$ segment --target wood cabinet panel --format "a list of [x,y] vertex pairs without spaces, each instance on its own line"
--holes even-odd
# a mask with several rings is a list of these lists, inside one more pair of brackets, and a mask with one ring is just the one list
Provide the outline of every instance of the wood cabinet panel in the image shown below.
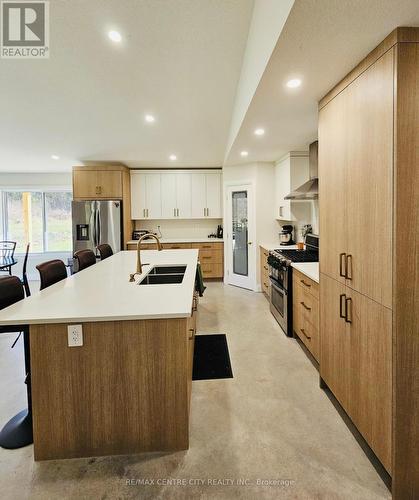
[[194,248],[191,243],[164,243],[163,245],[163,249],[189,249]]
[[346,188],[345,184],[346,174],[346,138],[347,134],[346,123],[346,106],[345,95],[341,93],[319,112],[319,210],[319,230],[322,236],[322,245],[320,245],[319,260],[320,272],[325,274],[345,284],[345,278],[340,275],[340,254],[346,252],[347,244],[347,233],[345,224],[346,218]]
[[67,324],[30,325],[31,356],[31,377],[33,400],[34,455],[37,460],[134,453],[153,451],[187,449],[189,444],[188,385],[188,350],[186,334],[187,319],[91,322],[83,324],[83,347],[68,348]]
[[393,52],[391,49],[350,85],[344,93],[346,101],[346,144],[347,166],[345,185],[345,192],[347,207],[345,223],[347,234],[345,251],[348,255],[348,276],[347,285],[363,294],[388,307],[392,308],[392,225],[393,119]]
[[300,286],[312,295],[317,299],[319,299],[319,284],[302,273],[293,268],[293,280],[294,284],[298,284]]
[[350,359],[351,345],[350,338],[346,333],[346,326],[345,319],[340,317],[340,297],[346,293],[346,286],[324,274],[320,274],[320,281],[320,373],[322,377],[342,406],[347,410],[349,410],[351,373],[350,366]]
[[392,311],[359,293],[347,288],[348,306],[351,323],[346,323],[346,335],[350,340],[350,392],[348,414],[387,470],[391,473],[392,379]]
[[200,250],[219,250],[223,251],[223,242],[211,242],[207,243],[194,243],[194,248],[198,248]]
[[88,169],[86,166],[86,170],[73,170],[73,197],[76,199],[122,199],[123,195],[122,176],[122,172],[117,170],[109,170],[105,169],[101,170],[93,169]]
[[224,273],[224,269],[223,264],[211,263],[205,263],[201,262],[201,267],[204,279],[205,278],[222,278]]
[[261,286],[262,290],[269,299],[270,297],[270,286],[269,271],[269,267],[267,261],[269,255],[269,251],[261,246],[260,247],[260,278]]
[[213,263],[222,264],[224,255],[223,256],[223,252],[220,248],[219,250],[200,250],[199,253],[199,258],[201,262],[202,263],[209,262],[209,261]]

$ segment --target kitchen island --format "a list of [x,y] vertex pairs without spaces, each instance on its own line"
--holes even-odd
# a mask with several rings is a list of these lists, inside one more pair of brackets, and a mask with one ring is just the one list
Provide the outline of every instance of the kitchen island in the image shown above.
[[[134,282],[129,282],[129,275],[136,269],[136,253],[128,251],[120,252],[0,312],[0,324],[29,324],[34,445],[35,460],[39,460],[188,449],[189,443],[189,414],[194,340],[196,325],[197,296],[194,292],[198,250],[144,250],[142,254],[143,272]],[[181,283],[139,285],[156,266],[185,266],[184,276]],[[71,348],[68,327],[76,324],[81,325],[83,345]]]

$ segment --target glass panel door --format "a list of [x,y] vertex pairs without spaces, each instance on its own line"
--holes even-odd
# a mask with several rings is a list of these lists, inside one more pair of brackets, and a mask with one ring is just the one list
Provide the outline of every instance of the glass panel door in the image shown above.
[[248,276],[249,267],[248,264],[249,259],[248,252],[248,202],[247,191],[239,191],[235,192],[232,192],[232,222],[233,256],[233,271],[235,275]]

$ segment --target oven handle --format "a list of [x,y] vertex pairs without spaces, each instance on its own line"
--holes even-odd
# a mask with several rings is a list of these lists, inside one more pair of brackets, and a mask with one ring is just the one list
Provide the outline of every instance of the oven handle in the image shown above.
[[277,280],[270,276],[270,280],[273,287],[282,293],[286,295],[289,293],[281,286]]

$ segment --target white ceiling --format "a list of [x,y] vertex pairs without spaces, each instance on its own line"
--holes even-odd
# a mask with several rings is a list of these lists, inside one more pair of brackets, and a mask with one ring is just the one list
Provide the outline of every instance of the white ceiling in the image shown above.
[[[50,2],[50,60],[0,60],[0,171],[48,172],[70,170],[73,164],[91,161],[118,161],[133,166],[221,166],[225,153],[236,88],[240,74],[254,0],[61,0]],[[118,30],[124,36],[121,44],[115,45],[106,37],[110,29]],[[144,113],[156,115],[156,122],[152,125],[144,124]],[[168,156],[174,152],[179,160],[170,164]],[[53,153],[59,155],[61,160],[55,161],[50,158]]]
[[[296,0],[243,121],[231,149],[226,152],[226,164],[238,164],[251,161],[275,161],[289,151],[308,149],[308,144],[317,138],[317,102],[324,95],[397,26],[419,26],[419,0]],[[304,83],[300,88],[292,90],[283,86],[287,79],[300,77]],[[263,127],[266,132],[261,138],[252,133],[256,127]],[[239,155],[242,150],[248,151],[249,155],[245,160]]]
[[[304,150],[317,135],[317,101],[396,26],[419,26],[419,1],[412,0],[296,0],[253,97],[241,123],[234,123],[234,105],[252,14],[253,0],[62,0],[50,2],[51,58],[46,60],[0,60],[0,172],[50,172],[69,171],[74,164],[94,162],[121,162],[133,167],[218,167],[224,163],[235,164],[253,161],[274,161],[290,150]],[[287,79],[300,76],[304,84],[298,89],[290,91],[282,86]],[[124,39],[118,46],[107,39],[107,32],[112,29],[120,31]],[[145,112],[156,115],[156,123],[149,125],[144,122]],[[253,136],[255,127],[264,127],[267,133],[262,137]],[[282,21],[272,30],[271,37],[282,28]],[[245,161],[239,154],[242,149],[250,152]],[[179,159],[169,163],[168,156],[174,152]],[[50,158],[52,153],[61,156],[57,162]],[[254,0],[260,3],[266,10],[267,0]]]

